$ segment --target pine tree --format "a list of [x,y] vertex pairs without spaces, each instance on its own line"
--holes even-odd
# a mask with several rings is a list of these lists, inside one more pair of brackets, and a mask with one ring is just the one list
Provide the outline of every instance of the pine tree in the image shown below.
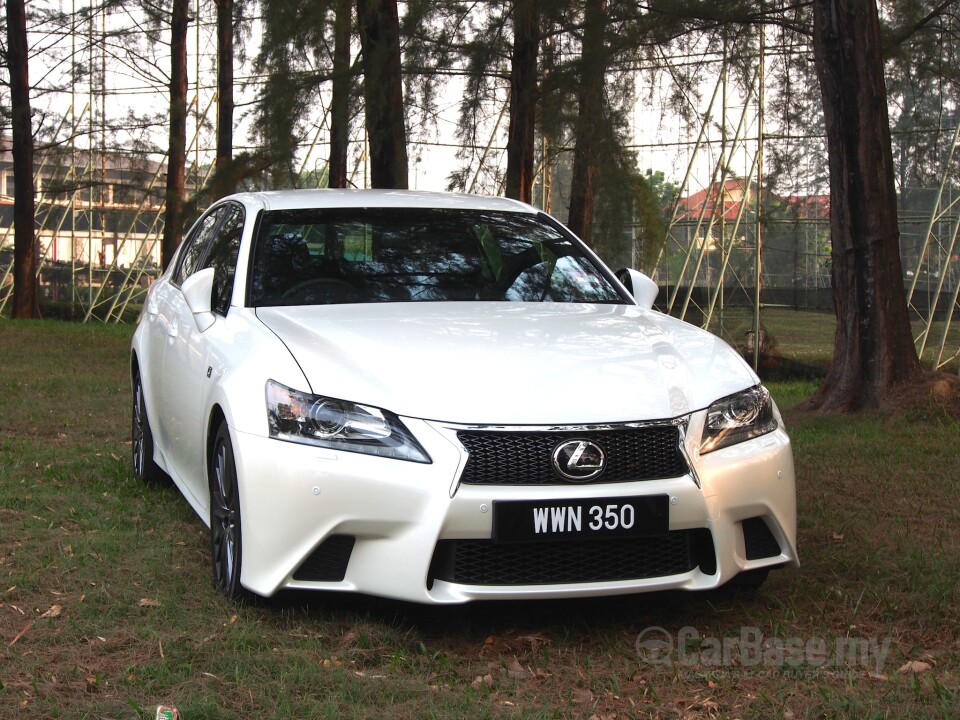
[[516,0],[513,4],[513,41],[510,76],[510,114],[506,154],[507,163],[505,189],[506,196],[531,203],[534,169],[534,154],[537,96],[537,62],[540,39],[540,20],[537,0]]
[[214,0],[216,5],[217,29],[217,118],[215,164],[215,173],[213,179],[213,197],[218,198],[231,194],[236,191],[237,177],[233,167],[233,119],[235,106],[234,95],[234,70],[235,0]]
[[14,195],[14,281],[12,317],[19,319],[40,318],[37,283],[37,246],[34,229],[35,200],[33,159],[34,151],[31,112],[26,14],[24,0],[6,0],[7,50],[6,55],[10,78],[12,146],[11,150],[16,188]]
[[834,300],[837,325],[833,358],[826,379],[809,404],[824,411],[844,411],[877,406],[896,384],[915,379],[920,369],[908,319],[900,256],[897,207],[878,12],[875,0],[814,0],[814,57],[821,88],[829,158],[831,195],[830,215]]
[[333,65],[332,76],[330,136],[328,186],[334,188],[346,188],[348,184],[348,156],[352,83],[352,73],[350,51],[350,42],[352,34],[352,0],[336,0],[335,4]]
[[408,166],[401,66],[398,7],[396,0],[357,0],[357,16],[362,52],[366,127],[370,148],[371,185],[375,188],[407,189],[408,185]]
[[168,266],[180,242],[183,230],[186,152],[187,88],[187,33],[189,25],[189,0],[172,0],[170,19],[171,47],[171,67],[169,93],[169,136],[167,160],[167,176],[165,194],[164,229],[161,244],[161,263],[164,268]]

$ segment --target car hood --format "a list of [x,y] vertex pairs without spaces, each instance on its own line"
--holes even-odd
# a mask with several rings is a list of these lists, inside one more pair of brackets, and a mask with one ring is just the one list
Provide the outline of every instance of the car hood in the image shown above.
[[314,393],[384,408],[403,416],[463,424],[591,424],[673,418],[706,407],[715,400],[753,385],[758,379],[746,363],[720,338],[667,316],[630,305],[423,302],[300,307],[258,308],[257,315],[286,345],[302,369]]

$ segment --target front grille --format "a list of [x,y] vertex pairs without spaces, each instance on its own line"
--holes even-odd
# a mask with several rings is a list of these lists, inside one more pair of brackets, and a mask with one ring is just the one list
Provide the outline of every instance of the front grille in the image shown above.
[[332,535],[322,542],[300,566],[294,574],[294,579],[302,581],[333,582],[339,582],[344,579],[355,542],[355,537],[351,535]]
[[652,578],[685,573],[699,566],[708,574],[715,572],[716,560],[712,537],[707,529],[674,531],[659,537],[597,540],[592,542],[499,544],[489,540],[445,540],[438,543],[431,566],[428,587],[435,579],[469,585],[524,585],[582,583]]
[[464,430],[457,432],[458,438],[469,454],[461,479],[466,484],[515,485],[549,485],[570,482],[561,478],[553,469],[552,454],[560,443],[570,440],[589,440],[601,447],[606,455],[606,468],[589,483],[606,483],[679,477],[688,473],[688,465],[681,451],[681,429],[674,425],[657,425],[645,427],[590,431],[586,432],[568,431],[555,432]]
[[751,560],[779,556],[782,552],[779,544],[765,521],[761,516],[747,519],[742,522],[746,559]]

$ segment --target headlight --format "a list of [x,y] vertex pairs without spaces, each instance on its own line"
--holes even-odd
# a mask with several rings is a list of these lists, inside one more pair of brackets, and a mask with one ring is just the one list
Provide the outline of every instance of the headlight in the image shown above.
[[424,463],[432,462],[426,452],[406,428],[397,416],[384,410],[373,407],[297,391],[269,379],[266,385],[266,399],[270,436],[278,439],[353,452]]
[[713,403],[708,409],[701,442],[701,453],[706,453],[769,433],[776,429],[778,425],[773,409],[773,403],[769,393],[764,387],[759,385],[748,390],[721,399]]

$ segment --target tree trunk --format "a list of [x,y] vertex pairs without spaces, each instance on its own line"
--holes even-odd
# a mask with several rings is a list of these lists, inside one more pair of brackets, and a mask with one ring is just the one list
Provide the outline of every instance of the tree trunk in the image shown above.
[[234,0],[215,0],[217,13],[217,124],[215,168],[213,193],[216,199],[236,192],[236,175],[232,168],[233,148],[233,115],[235,106],[234,93]]
[[511,67],[510,116],[507,147],[507,161],[505,195],[528,203],[532,202],[532,189],[534,170],[534,153],[537,88],[537,64],[539,41],[539,20],[536,0],[515,0],[513,15],[514,36]]
[[604,111],[604,88],[608,57],[605,40],[607,0],[587,0],[586,4],[581,55],[581,64],[578,95],[578,116],[575,134],[574,162],[571,183],[568,227],[589,245],[591,236],[595,201],[598,145],[596,141],[600,118]]
[[824,411],[846,411],[877,406],[893,385],[912,379],[920,368],[911,333],[903,285],[892,152],[882,60],[880,29],[875,0],[814,0],[814,58],[823,98],[831,187],[830,213],[833,288],[837,326],[833,358],[826,379],[809,404]]
[[371,187],[404,189],[408,188],[408,161],[406,147],[399,37],[397,0],[357,0],[358,24],[363,57],[365,112],[366,126],[370,147]]
[[348,181],[348,159],[351,74],[350,42],[351,38],[351,0],[336,0],[334,26],[334,50],[332,80],[331,116],[330,135],[330,151],[328,173],[328,186],[332,188],[346,188]]
[[13,213],[14,231],[14,279],[12,317],[16,319],[40,318],[37,281],[37,246],[35,234],[35,198],[33,164],[34,149],[32,131],[26,21],[24,0],[6,0],[7,42],[7,61],[10,73],[12,152],[15,188]]
[[167,267],[180,241],[182,232],[185,179],[186,144],[187,94],[187,34],[189,22],[189,0],[173,0],[171,19],[171,68],[168,157],[163,236],[161,246],[162,267]]

